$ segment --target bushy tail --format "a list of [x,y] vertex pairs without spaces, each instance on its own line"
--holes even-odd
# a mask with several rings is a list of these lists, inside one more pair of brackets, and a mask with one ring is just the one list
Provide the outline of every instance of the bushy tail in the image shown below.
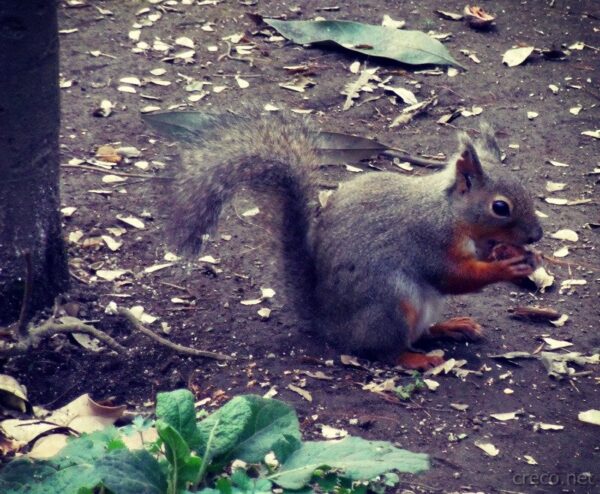
[[168,235],[179,251],[188,254],[197,254],[202,246],[203,235],[212,232],[216,227],[223,205],[229,201],[240,186],[249,185],[278,194],[282,201],[283,244],[287,275],[309,287],[314,283],[314,266],[313,255],[308,236],[316,200],[315,188],[313,184],[314,169],[318,163],[315,151],[315,133],[302,121],[276,114],[261,115],[260,110],[253,108],[243,108],[243,113],[240,117],[225,115],[221,119],[217,114],[210,131],[206,132],[183,151],[181,165],[178,170],[167,200],[167,207],[169,212]]

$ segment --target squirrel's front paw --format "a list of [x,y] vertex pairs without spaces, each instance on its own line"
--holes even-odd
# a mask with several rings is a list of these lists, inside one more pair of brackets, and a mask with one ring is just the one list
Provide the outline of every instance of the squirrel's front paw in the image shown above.
[[444,363],[444,359],[442,357],[407,351],[403,353],[397,358],[396,363],[405,369],[412,370],[426,371]]
[[494,261],[498,268],[500,274],[500,278],[507,281],[511,281],[527,277],[533,273],[534,268],[528,261],[527,255],[520,255],[512,258],[499,261]]

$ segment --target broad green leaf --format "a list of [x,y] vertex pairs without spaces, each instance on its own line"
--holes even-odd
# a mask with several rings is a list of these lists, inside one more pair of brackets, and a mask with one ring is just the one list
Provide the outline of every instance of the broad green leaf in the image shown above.
[[166,457],[169,463],[174,464],[177,462],[185,460],[190,454],[190,450],[188,445],[176,429],[169,424],[161,420],[157,420],[156,425],[157,433],[165,445],[165,451]]
[[156,414],[157,418],[171,425],[184,439],[189,447],[193,449],[197,447],[200,441],[200,437],[196,422],[194,402],[194,398],[191,392],[184,389],[180,389],[172,392],[158,393],[156,403]]
[[165,455],[170,466],[169,481],[176,479],[176,487],[179,489],[186,487],[188,483],[192,483],[196,481],[201,468],[201,460],[199,457],[192,455],[186,442],[174,427],[161,420],[157,420],[156,425],[157,433],[165,445]]
[[67,443],[65,447],[61,449],[57,455],[52,458],[52,463],[60,468],[65,468],[74,464],[87,463],[92,463],[100,457],[105,455],[109,449],[117,449],[124,446],[120,441],[117,429],[111,426],[105,429],[88,434],[85,434],[78,438],[70,439]]
[[93,466],[87,463],[74,464],[62,469],[58,466],[48,461],[40,462],[33,462],[29,460],[15,460],[2,469],[0,476],[0,491],[4,494],[37,494],[60,493],[76,493],[81,490],[90,492],[94,488],[99,485],[101,480]]
[[101,478],[104,486],[110,490],[112,494],[164,494],[167,489],[167,482],[156,459],[145,450],[130,451],[126,450],[117,450],[99,459],[96,465],[96,471]]
[[300,489],[308,483],[316,469],[328,467],[341,471],[340,475],[351,480],[370,480],[379,475],[393,470],[405,473],[419,473],[429,469],[428,455],[420,453],[415,453],[394,447],[387,441],[369,441],[356,437],[347,437],[340,441],[325,441],[304,443],[301,448],[295,451],[282,465],[278,472],[268,477],[272,481],[284,488],[291,489]]
[[408,31],[350,21],[323,20],[319,21],[284,21],[273,19],[263,19],[265,23],[271,26],[288,39],[299,44],[304,44],[324,42],[331,42],[344,48],[370,56],[384,58],[411,65],[435,64],[440,65],[452,65],[462,67],[451,55],[447,49],[442,43],[419,31]]
[[298,420],[294,410],[288,405],[277,400],[267,399],[251,395],[235,397],[221,408],[198,424],[201,436],[200,454],[204,454],[208,438],[214,425],[218,420],[218,425],[214,435],[210,455],[216,461],[225,462],[235,458],[254,463],[262,461],[265,455],[275,448],[282,452],[290,453],[297,445],[300,440],[300,436]]

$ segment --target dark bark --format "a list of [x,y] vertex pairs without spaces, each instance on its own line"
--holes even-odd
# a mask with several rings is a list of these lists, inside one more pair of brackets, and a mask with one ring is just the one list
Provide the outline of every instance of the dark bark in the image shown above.
[[60,117],[58,74],[59,51],[56,2],[52,0],[0,0],[0,325],[17,319],[23,297],[26,274],[25,251],[31,256],[32,277],[30,313],[52,304],[56,295],[67,288],[69,279],[59,211],[59,152],[58,144]]

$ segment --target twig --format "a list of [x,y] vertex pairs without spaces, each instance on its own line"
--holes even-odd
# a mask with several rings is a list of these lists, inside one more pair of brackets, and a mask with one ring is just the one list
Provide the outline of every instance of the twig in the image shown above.
[[218,60],[218,61],[222,61],[225,57],[231,60],[241,61],[239,62],[249,63],[250,67],[254,67],[253,58],[251,58],[251,57],[247,59],[242,57],[238,57],[234,56],[231,54],[232,50],[232,46],[229,42],[225,41],[226,44],[228,48],[226,53],[219,55]]
[[565,266],[569,268],[573,266],[593,271],[598,271],[598,267],[592,266],[588,264],[575,263],[571,261],[559,259],[542,253],[541,255],[544,260],[549,262],[549,263],[561,266]]
[[183,291],[184,291],[189,293],[189,289],[183,286],[178,285],[171,283],[163,281],[158,282],[162,285],[177,289]]
[[139,178],[150,179],[163,179],[172,180],[172,177],[168,177],[153,175],[122,172],[114,170],[108,170],[89,165],[62,164],[61,163],[61,167],[79,169],[92,171],[98,173],[105,174],[109,174],[118,176]]
[[26,349],[32,346],[36,346],[42,338],[51,336],[55,334],[64,333],[84,333],[99,340],[112,349],[121,354],[127,353],[127,348],[121,345],[115,340],[104,332],[90,325],[83,323],[74,323],[60,324],[53,321],[55,320],[49,320],[37,327],[30,328],[28,336],[17,343],[18,348]]
[[31,250],[25,249],[22,253],[25,263],[25,276],[24,289],[20,313],[18,321],[17,321],[15,330],[18,339],[24,339],[28,337],[27,324],[27,316],[29,314],[33,288],[33,270]]
[[201,350],[183,346],[172,342],[158,335],[157,334],[141,325],[137,318],[128,310],[123,308],[118,308],[117,310],[118,314],[124,316],[131,325],[136,329],[157,342],[176,352],[197,357],[210,358],[223,361],[233,360],[233,358],[229,356],[220,353]]

